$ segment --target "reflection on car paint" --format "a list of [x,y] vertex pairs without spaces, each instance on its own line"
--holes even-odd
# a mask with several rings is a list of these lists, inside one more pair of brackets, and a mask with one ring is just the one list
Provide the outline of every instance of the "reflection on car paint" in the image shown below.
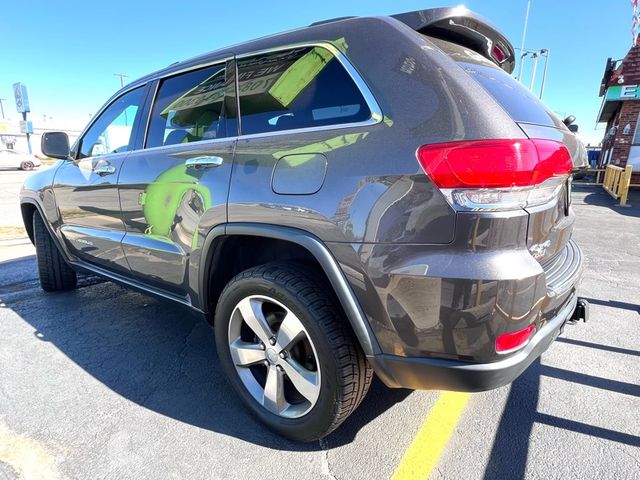
[[190,244],[194,241],[199,219],[211,205],[211,195],[208,187],[199,184],[203,171],[193,171],[186,168],[184,164],[179,164],[163,173],[147,186],[140,196],[140,204],[143,208],[144,217],[147,224],[145,235],[152,237],[168,237],[175,231],[182,244]]

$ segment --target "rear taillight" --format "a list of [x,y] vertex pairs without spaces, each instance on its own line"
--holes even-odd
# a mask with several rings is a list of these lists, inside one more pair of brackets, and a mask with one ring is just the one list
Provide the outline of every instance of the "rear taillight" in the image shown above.
[[531,324],[525,329],[515,332],[501,334],[496,338],[495,347],[496,352],[501,353],[508,353],[516,350],[524,346],[528,341],[535,328],[535,324]]
[[570,155],[565,146],[558,142],[540,139],[499,139],[495,140],[466,141],[425,145],[418,149],[417,157],[424,171],[443,192],[450,202],[466,208],[475,209],[504,210],[542,204],[552,200],[558,193],[573,167]]
[[491,51],[491,55],[497,62],[501,64],[502,63],[508,58],[508,54],[498,45],[494,45]]

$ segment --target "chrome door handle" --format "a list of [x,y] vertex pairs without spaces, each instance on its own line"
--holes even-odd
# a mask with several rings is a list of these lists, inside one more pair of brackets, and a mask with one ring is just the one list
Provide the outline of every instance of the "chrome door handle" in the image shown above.
[[218,156],[199,156],[197,157],[190,158],[185,161],[186,168],[196,168],[194,169],[204,168],[217,167],[223,165],[223,159]]
[[114,166],[110,165],[99,165],[92,171],[96,174],[102,176],[114,174],[116,172],[116,168]]

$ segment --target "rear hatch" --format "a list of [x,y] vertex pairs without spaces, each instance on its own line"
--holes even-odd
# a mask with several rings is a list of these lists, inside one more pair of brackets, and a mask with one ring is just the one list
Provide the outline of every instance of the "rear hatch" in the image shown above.
[[[552,140],[564,144],[570,155],[575,170],[588,165],[586,150],[581,140],[564,125],[561,120],[527,89],[510,75],[515,67],[515,56],[513,48],[505,36],[482,17],[464,8],[440,8],[406,13],[393,16],[432,42],[451,58],[486,90],[520,127],[529,139]],[[570,250],[569,242],[573,228],[574,215],[571,209],[571,176],[559,189],[554,199],[544,204],[525,208],[529,216],[527,244],[531,253],[545,268]]]
[[[586,150],[580,139],[566,128],[562,121],[525,87],[493,63],[482,56],[453,43],[433,38],[428,38],[454,59],[462,69],[472,77],[503,107],[529,138],[553,140],[564,144],[569,152],[575,169],[585,166],[587,162]],[[559,190],[555,199],[545,204],[524,209],[529,213],[529,223],[527,237],[527,244],[532,255],[544,266],[557,255],[564,254],[571,236],[574,218],[571,208],[571,176]]]
[[[506,37],[480,16],[463,8],[445,8],[417,11],[393,16],[425,37],[456,62],[463,70],[483,87],[519,126],[529,139],[551,140],[562,143],[568,150],[575,170],[587,165],[586,149],[578,137],[567,128],[558,117],[520,83],[510,76],[515,66],[515,56],[513,48]],[[545,267],[567,253],[572,247],[569,243],[572,231],[574,216],[571,210],[571,176],[563,184],[559,185],[551,200],[543,204],[524,207],[529,215],[527,244],[532,255]]]

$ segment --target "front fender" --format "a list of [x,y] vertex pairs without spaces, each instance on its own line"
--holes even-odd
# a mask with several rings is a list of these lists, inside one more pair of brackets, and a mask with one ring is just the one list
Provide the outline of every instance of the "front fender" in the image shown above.
[[53,167],[42,170],[27,177],[21,189],[19,196],[19,201],[21,206],[23,221],[26,229],[32,242],[33,242],[31,219],[32,213],[36,208],[44,220],[48,230],[62,254],[68,260],[72,260],[72,257],[64,246],[60,232],[61,218],[57,205],[53,188],[56,171],[65,162],[59,161]]

